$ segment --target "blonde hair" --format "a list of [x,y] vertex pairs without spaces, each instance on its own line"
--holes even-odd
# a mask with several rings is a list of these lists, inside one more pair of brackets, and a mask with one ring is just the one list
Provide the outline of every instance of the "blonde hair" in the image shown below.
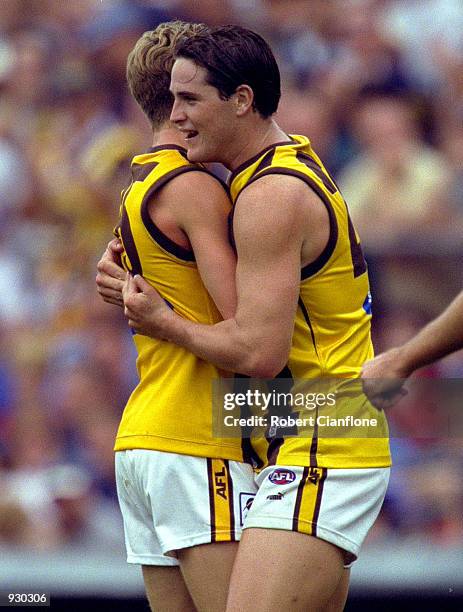
[[173,99],[169,89],[171,72],[174,61],[174,54],[179,41],[196,34],[204,32],[208,28],[203,24],[192,24],[177,20],[160,24],[156,29],[144,33],[137,42],[128,56],[127,65],[127,80],[130,91],[136,101],[152,123],[153,128],[157,128],[169,119],[173,103]]

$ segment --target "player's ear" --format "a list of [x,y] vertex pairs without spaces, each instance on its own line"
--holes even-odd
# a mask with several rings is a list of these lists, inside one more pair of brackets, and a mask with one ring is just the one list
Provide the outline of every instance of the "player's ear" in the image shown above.
[[244,84],[239,86],[238,86],[233,96],[235,102],[236,108],[236,112],[237,116],[243,116],[252,108],[254,100],[254,94],[252,88],[249,86]]

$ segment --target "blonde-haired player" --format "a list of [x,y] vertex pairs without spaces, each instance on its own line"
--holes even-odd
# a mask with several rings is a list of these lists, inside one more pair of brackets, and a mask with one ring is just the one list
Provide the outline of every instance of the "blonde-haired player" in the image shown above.
[[[229,580],[246,505],[255,490],[251,466],[245,463],[241,439],[222,439],[215,437],[212,428],[212,381],[224,374],[220,369],[173,344],[135,334],[134,339],[138,354],[137,365],[140,381],[127,403],[116,438],[116,479],[124,524],[128,561],[141,564],[148,597],[153,610],[201,610],[214,612],[224,609]],[[203,167],[188,161],[182,135],[168,121],[173,103],[169,85],[174,50],[179,39],[194,36],[205,27],[177,21],[163,24],[140,38],[128,58],[127,75],[130,91],[150,121],[153,129],[153,147],[133,159],[131,183],[123,193],[119,224],[116,229],[122,250],[112,242],[99,263],[97,281],[100,293],[106,301],[120,305],[123,272],[118,263],[133,274],[142,274],[177,314],[197,323],[212,324],[233,315],[236,304],[234,284],[235,258],[227,238],[227,219],[230,203],[223,185]]]

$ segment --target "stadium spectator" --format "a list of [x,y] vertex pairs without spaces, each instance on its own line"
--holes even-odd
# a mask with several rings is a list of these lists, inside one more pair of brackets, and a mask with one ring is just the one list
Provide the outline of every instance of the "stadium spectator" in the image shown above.
[[339,183],[348,204],[352,217],[367,248],[371,245],[376,248],[380,245],[385,246],[408,240],[412,232],[424,233],[443,226],[448,230],[452,224],[448,203],[442,195],[450,186],[451,174],[444,156],[438,151],[426,145],[421,136],[415,115],[416,109],[406,98],[377,96],[360,98],[354,117],[355,133],[362,147],[360,155],[345,167],[339,178]]

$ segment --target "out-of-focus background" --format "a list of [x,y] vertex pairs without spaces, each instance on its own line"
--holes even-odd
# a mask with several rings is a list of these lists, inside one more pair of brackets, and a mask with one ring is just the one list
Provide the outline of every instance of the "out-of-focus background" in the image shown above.
[[[378,352],[405,340],[442,309],[463,286],[463,2],[459,0],[198,0],[2,0],[0,10],[0,590],[50,590],[58,607],[65,597],[82,598],[62,603],[68,610],[93,597],[113,598],[111,608],[135,606],[143,591],[138,569],[126,566],[122,527],[115,493],[112,444],[124,403],[136,382],[132,341],[121,312],[98,299],[94,281],[96,264],[117,220],[120,191],[127,181],[130,158],[151,145],[150,126],[129,95],[125,81],[125,58],[141,33],[172,17],[215,24],[239,23],[257,30],[270,41],[282,68],[284,93],[277,121],[289,132],[306,134],[342,189],[366,252],[372,279],[375,347]],[[395,467],[383,511],[354,570],[350,611],[372,604],[385,611],[406,601],[409,609],[460,609],[463,583],[463,451],[460,438],[435,435],[439,417],[417,400],[391,410]],[[427,377],[463,378],[463,356],[460,352],[425,371]]]

